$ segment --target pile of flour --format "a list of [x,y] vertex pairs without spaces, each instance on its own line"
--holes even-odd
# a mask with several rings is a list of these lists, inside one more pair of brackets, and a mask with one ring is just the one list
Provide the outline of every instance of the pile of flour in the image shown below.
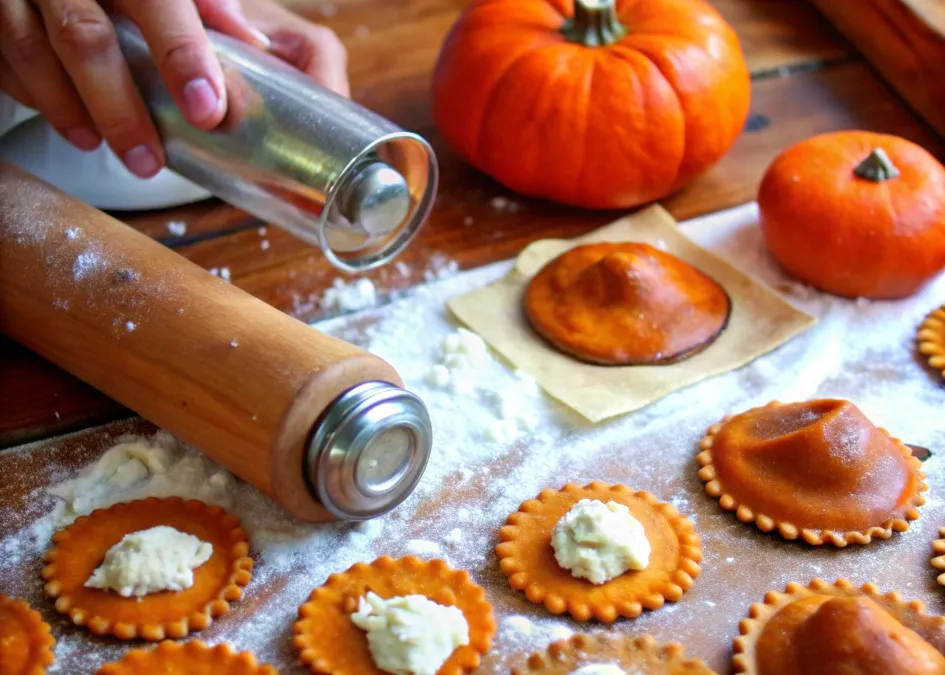
[[[691,517],[704,542],[704,571],[682,601],[620,625],[635,634],[650,633],[660,640],[712,645],[699,653],[716,671],[727,672],[731,641],[749,605],[787,582],[846,576],[927,601],[931,611],[945,611],[927,561],[945,486],[945,425],[941,414],[945,391],[914,355],[914,327],[932,307],[945,302],[945,277],[914,298],[897,304],[833,299],[787,281],[765,253],[751,206],[685,224],[683,230],[698,242],[786,294],[796,305],[820,318],[819,325],[769,355],[745,367],[677,392],[633,414],[593,427],[530,384],[489,350],[475,357],[475,367],[461,368],[462,395],[429,372],[444,361],[444,345],[460,330],[443,305],[447,298],[498,279],[512,267],[510,261],[443,279],[390,304],[319,324],[318,329],[357,343],[389,361],[427,404],[433,421],[435,450],[416,492],[396,511],[364,524],[309,525],[292,520],[269,499],[167,434],[141,439],[111,451],[80,476],[67,475],[64,467],[44,467],[56,485],[47,493],[29,495],[11,533],[0,540],[0,591],[24,597],[54,622],[59,672],[92,672],[98,665],[123,653],[120,644],[90,640],[85,631],[65,626],[43,600],[37,562],[54,529],[92,508],[151,495],[193,497],[224,506],[240,517],[250,536],[257,565],[243,601],[199,637],[210,642],[228,641],[279,667],[283,675],[307,672],[296,661],[289,636],[297,608],[328,575],[379,555],[439,557],[469,571],[495,605],[499,630],[482,672],[507,672],[510,658],[581,629],[600,630],[551,615],[509,589],[493,554],[498,529],[523,500],[569,481],[607,480],[649,490]],[[932,447],[933,457],[924,464],[932,488],[921,519],[908,532],[860,550],[833,551],[783,543],[742,524],[705,496],[695,464],[696,445],[706,428],[725,415],[777,399],[786,401],[831,396],[850,398],[877,423],[911,443]],[[515,422],[496,438],[483,433],[513,409]]]

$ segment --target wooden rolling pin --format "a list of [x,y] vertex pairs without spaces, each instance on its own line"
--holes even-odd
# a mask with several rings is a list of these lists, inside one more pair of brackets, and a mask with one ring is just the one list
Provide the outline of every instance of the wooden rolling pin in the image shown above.
[[198,449],[279,502],[294,516],[311,521],[370,518],[390,510],[410,494],[426,465],[432,436],[428,413],[418,398],[402,389],[402,380],[388,363],[352,345],[319,332],[220,279],[135,230],[11,166],[0,161],[0,330]]

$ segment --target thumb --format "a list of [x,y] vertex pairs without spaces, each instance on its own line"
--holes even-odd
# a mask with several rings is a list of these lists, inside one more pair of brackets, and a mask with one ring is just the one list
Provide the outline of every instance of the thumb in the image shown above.
[[271,45],[270,39],[250,22],[244,13],[239,0],[195,0],[195,5],[204,23],[208,27],[264,50],[268,50]]

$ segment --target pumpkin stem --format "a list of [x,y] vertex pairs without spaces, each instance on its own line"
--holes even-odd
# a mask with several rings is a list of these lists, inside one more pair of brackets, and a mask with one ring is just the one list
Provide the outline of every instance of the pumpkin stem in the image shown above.
[[861,178],[875,182],[881,182],[895,178],[901,174],[887,154],[882,148],[875,148],[854,170],[854,174]]
[[561,32],[567,40],[590,47],[598,47],[610,45],[622,39],[627,34],[628,30],[619,20],[616,13],[616,0],[574,0],[574,17],[566,23]]

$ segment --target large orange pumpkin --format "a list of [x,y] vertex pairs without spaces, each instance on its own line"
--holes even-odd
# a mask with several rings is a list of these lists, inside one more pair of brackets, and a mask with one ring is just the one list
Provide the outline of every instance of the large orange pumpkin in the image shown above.
[[761,227],[769,250],[789,274],[817,289],[841,296],[896,300],[913,294],[945,268],[945,168],[924,148],[899,137],[863,131],[847,131],[819,135],[793,146],[777,157],[764,175],[758,197]]
[[749,108],[750,77],[737,37],[716,10],[702,0],[473,0],[449,32],[435,71],[433,86],[434,117],[438,128],[452,148],[474,166],[518,193],[589,208],[628,208],[672,194],[723,156],[743,129]]

